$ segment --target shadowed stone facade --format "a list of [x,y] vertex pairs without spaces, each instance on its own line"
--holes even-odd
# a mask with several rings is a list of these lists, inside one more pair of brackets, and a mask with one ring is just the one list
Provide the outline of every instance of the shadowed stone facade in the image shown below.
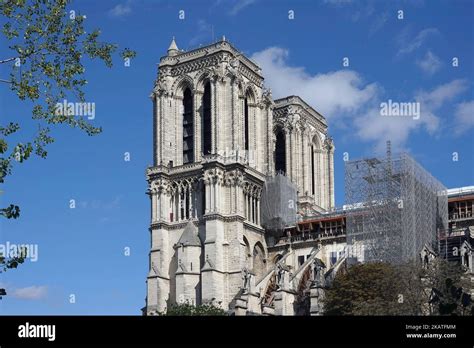
[[[325,118],[295,95],[273,101],[271,91],[263,87],[264,78],[261,69],[224,39],[216,43],[187,52],[180,51],[173,38],[168,54],[160,59],[158,75],[151,97],[153,104],[153,147],[154,165],[147,169],[148,193],[151,200],[151,245],[145,314],[150,315],[164,311],[172,303],[188,301],[198,304],[211,302],[237,314],[247,314],[242,309],[244,305],[263,311],[262,296],[255,285],[268,288],[275,274],[276,261],[270,257],[260,219],[260,197],[265,178],[281,171],[298,187],[298,211],[307,214],[331,210],[334,206],[333,161],[334,145],[327,133],[327,124]],[[289,301],[283,285],[279,297],[281,306],[270,309],[280,314],[286,314]],[[289,276],[280,284],[290,283]]]

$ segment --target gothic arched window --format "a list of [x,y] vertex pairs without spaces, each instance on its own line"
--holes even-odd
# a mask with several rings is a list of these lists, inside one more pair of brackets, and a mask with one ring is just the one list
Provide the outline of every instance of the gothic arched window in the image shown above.
[[283,172],[283,174],[286,174],[286,143],[285,134],[283,130],[284,129],[279,128],[276,133],[276,137],[275,160],[275,168],[276,172]]
[[194,140],[193,117],[193,99],[191,91],[189,88],[186,88],[183,95],[183,164],[194,162]]
[[210,82],[206,82],[204,87],[204,91],[202,103],[202,151],[204,155],[210,154],[212,150],[212,139],[211,116],[211,87]]
[[260,278],[265,272],[266,267],[265,266],[265,253],[263,247],[260,242],[257,242],[254,247],[253,254],[253,272],[255,275],[256,279],[260,279]]

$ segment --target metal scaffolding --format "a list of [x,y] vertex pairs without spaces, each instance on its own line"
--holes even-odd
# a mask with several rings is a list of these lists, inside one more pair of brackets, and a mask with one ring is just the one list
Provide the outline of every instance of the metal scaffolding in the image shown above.
[[277,174],[276,176],[267,178],[264,184],[262,193],[261,214],[261,219],[262,225],[266,230],[266,236],[271,238],[266,242],[272,245],[281,237],[286,228],[296,226],[297,208],[297,190],[295,185],[285,176],[281,174]]
[[356,257],[360,262],[381,261],[393,263],[398,263],[419,259],[419,253],[425,245],[438,253],[439,249],[436,236],[439,231],[446,230],[448,223],[447,189],[411,157],[404,153],[392,159],[389,143],[388,145],[387,158],[368,158],[345,162],[345,180],[347,239],[349,257]]

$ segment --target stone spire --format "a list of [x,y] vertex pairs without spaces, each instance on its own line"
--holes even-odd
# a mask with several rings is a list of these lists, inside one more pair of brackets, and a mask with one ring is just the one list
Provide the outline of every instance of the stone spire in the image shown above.
[[173,56],[178,54],[179,52],[179,50],[175,41],[175,37],[173,35],[172,41],[167,51],[169,56]]

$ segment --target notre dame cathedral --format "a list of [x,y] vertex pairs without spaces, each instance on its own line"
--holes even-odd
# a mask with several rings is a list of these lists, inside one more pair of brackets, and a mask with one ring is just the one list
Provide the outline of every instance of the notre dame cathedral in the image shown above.
[[[153,166],[147,170],[151,211],[149,268],[145,314],[150,315],[165,311],[169,305],[187,301],[194,304],[212,303],[234,314],[294,315],[298,312],[297,302],[301,301],[301,287],[312,268],[313,279],[324,265],[325,255],[335,250],[310,244],[300,249],[293,249],[284,238],[270,248],[261,219],[261,203],[262,187],[267,179],[283,174],[297,189],[297,215],[309,216],[330,211],[334,206],[333,144],[325,118],[298,96],[290,96],[274,100],[270,90],[264,88],[264,77],[259,66],[241,53],[224,38],[218,42],[186,52],[178,49],[174,39],[159,64],[158,74],[151,97],[153,104]],[[319,292],[312,281],[313,289],[303,289],[313,297]],[[327,248],[339,248],[341,244],[334,241]],[[311,313],[318,311],[311,302]]]

